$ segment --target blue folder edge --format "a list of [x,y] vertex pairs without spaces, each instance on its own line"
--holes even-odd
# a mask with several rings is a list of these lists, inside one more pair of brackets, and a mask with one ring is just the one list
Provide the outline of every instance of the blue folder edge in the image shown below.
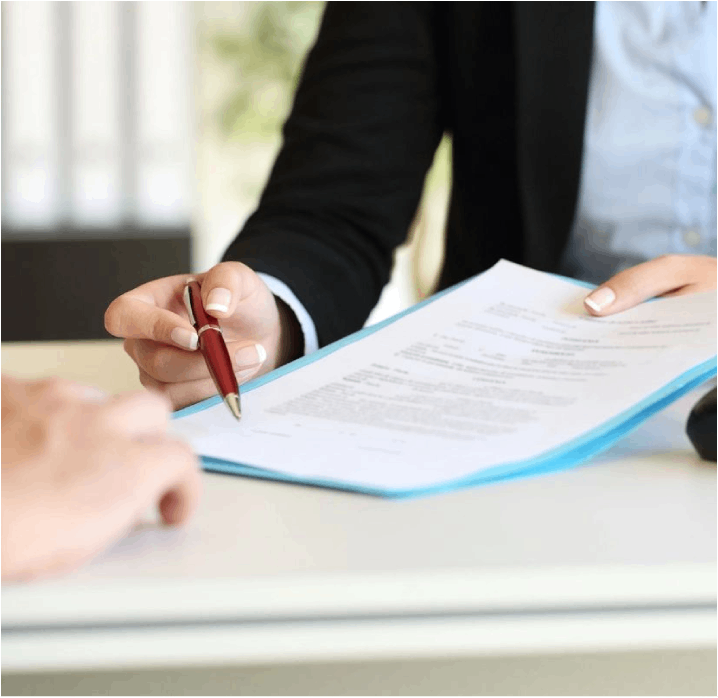
[[[633,431],[652,416],[676,400],[716,375],[718,364],[714,357],[683,374],[640,402],[596,428],[554,449],[531,459],[498,465],[468,476],[426,487],[397,490],[371,487],[346,481],[307,477],[298,477],[271,470],[210,457],[202,456],[203,468],[208,471],[335,489],[383,497],[402,498],[425,496],[493,482],[534,476],[564,470],[578,465],[613,446],[616,442]],[[317,351],[245,384],[241,389],[244,394],[324,357],[387,326],[463,285],[465,281],[424,300],[386,320],[361,330]],[[178,419],[208,409],[221,402],[219,395],[174,412],[173,418]],[[591,284],[563,277],[557,277],[587,288],[594,288]]]

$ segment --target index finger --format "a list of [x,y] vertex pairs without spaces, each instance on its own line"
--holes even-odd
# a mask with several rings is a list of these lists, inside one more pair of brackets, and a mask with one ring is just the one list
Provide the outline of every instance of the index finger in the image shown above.
[[617,313],[634,306],[650,298],[685,291],[697,291],[715,287],[716,262],[714,258],[689,255],[663,255],[620,272],[591,292],[583,301],[590,314],[598,316]]
[[105,326],[108,332],[116,337],[125,338],[147,339],[193,351],[198,347],[198,335],[186,316],[182,316],[166,308],[159,307],[150,299],[129,291],[112,302],[105,315]]

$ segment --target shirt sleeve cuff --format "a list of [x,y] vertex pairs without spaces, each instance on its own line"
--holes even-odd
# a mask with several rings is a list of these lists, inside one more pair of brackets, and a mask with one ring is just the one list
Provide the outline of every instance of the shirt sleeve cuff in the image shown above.
[[294,313],[302,331],[304,339],[304,355],[310,354],[318,349],[318,339],[315,325],[311,317],[303,305],[287,285],[278,279],[270,275],[262,273],[258,273],[259,276],[273,294],[287,304]]

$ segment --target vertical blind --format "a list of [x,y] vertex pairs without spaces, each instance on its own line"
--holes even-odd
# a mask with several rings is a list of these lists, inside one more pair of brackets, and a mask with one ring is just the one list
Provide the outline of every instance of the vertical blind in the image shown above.
[[43,237],[91,232],[92,237],[112,237],[119,228],[151,231],[152,235],[188,226],[193,204],[192,90],[194,65],[192,2],[25,2],[17,0],[2,3],[2,206],[3,239]]

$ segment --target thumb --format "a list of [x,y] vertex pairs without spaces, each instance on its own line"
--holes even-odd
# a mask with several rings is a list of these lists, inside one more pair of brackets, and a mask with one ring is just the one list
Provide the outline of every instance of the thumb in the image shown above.
[[258,277],[244,264],[237,262],[225,262],[217,265],[203,275],[197,277],[201,282],[201,288],[202,302],[207,313],[219,319],[231,317],[242,301],[253,294],[257,289]]

